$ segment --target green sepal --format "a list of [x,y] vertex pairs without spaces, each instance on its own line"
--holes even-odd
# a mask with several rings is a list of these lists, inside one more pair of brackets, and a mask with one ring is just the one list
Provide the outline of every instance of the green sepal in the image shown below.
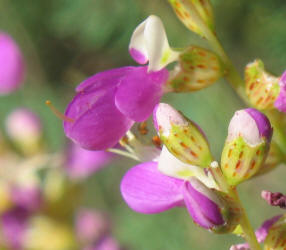
[[203,33],[198,24],[195,18],[192,14],[192,11],[196,11],[201,19],[202,19],[210,30],[214,32],[215,28],[214,25],[214,21],[212,7],[209,0],[185,0],[187,1],[181,0],[169,0],[169,2],[173,8],[177,16],[186,27],[192,31],[202,36],[203,36]]
[[207,87],[217,81],[224,73],[224,68],[218,56],[214,53],[208,50],[195,46],[190,46],[180,54],[179,58],[179,62],[175,70],[173,75],[170,79],[168,83],[172,91],[177,92],[187,92],[199,90]]
[[264,141],[257,145],[253,146],[249,144],[244,140],[242,136],[238,136],[238,137],[230,142],[226,141],[222,154],[221,161],[221,165],[222,171],[226,179],[229,184],[234,186],[248,179],[257,173],[260,169],[267,155],[269,148],[269,144]]
[[283,215],[277,222],[272,225],[268,232],[268,234],[265,240],[264,245],[264,250],[273,250],[271,249],[280,250],[285,250],[286,246],[286,222],[285,224],[286,219],[286,215]]
[[274,103],[279,94],[280,90],[279,82],[279,78],[275,77],[267,72],[265,71],[263,62],[258,59],[253,62],[248,64],[245,69],[246,93],[252,105],[258,109],[262,110],[273,109],[274,107]]
[[217,194],[220,198],[224,205],[225,206],[221,208],[221,213],[225,222],[225,224],[221,226],[212,229],[212,232],[221,234],[228,233],[233,233],[239,224],[241,220],[242,212],[242,210],[237,201],[224,192],[216,191]]
[[212,156],[209,147],[209,145],[205,137],[196,124],[186,118],[185,118],[188,122],[188,126],[181,126],[173,124],[172,125],[167,137],[163,132],[159,130],[159,134],[160,138],[165,145],[172,154],[176,157],[183,162],[193,165],[204,167],[208,167],[212,161]]

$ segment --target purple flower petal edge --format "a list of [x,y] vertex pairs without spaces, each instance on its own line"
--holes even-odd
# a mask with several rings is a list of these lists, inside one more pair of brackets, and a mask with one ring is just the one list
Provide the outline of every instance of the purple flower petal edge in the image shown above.
[[274,106],[280,111],[286,113],[286,72],[285,70],[281,77],[279,82],[280,90],[279,94],[277,98],[274,103]]
[[[184,184],[183,193],[185,202],[188,210],[195,223],[206,229],[210,229],[224,224],[224,221],[222,216],[220,210],[219,206],[213,201],[205,195],[200,192],[194,188],[190,182],[185,182]],[[210,192],[212,192],[211,189]]]
[[149,214],[162,212],[177,206],[181,206],[184,204],[181,190],[184,181],[166,176],[159,172],[157,168],[158,163],[154,162],[147,162],[138,165],[132,168],[126,173],[121,182],[120,190],[123,197],[126,202],[130,208],[137,212],[142,213]]
[[257,125],[260,135],[267,138],[268,142],[271,138],[272,136],[272,128],[270,123],[268,119],[264,114],[257,110],[253,108],[248,108],[244,110],[255,120],[255,121]]
[[131,56],[137,63],[142,64],[146,64],[148,62],[148,58],[142,53],[138,50],[134,48],[130,48],[129,51],[129,52]]

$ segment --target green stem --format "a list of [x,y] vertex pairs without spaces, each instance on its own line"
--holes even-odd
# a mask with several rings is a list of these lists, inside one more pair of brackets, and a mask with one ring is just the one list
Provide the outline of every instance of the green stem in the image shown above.
[[242,214],[240,220],[240,224],[244,233],[244,237],[247,242],[252,250],[259,250],[261,249],[256,237],[253,229],[249,221],[248,217],[239,197],[235,187],[231,187],[227,182],[219,166],[215,167],[210,168],[213,175],[218,185],[222,191],[226,193],[234,199],[240,208],[242,212]]
[[242,211],[242,215],[240,223],[242,229],[243,229],[245,240],[249,243],[250,249],[257,250],[261,249],[256,237],[256,236],[252,227],[245,211],[244,207],[243,207],[236,189],[237,188],[233,188],[231,193],[233,198],[235,199],[240,206],[240,207]]

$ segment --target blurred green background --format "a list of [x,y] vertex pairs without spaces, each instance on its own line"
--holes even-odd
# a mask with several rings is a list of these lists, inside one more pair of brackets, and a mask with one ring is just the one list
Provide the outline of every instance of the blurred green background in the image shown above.
[[[0,97],[0,120],[4,120],[6,115],[13,109],[20,106],[29,107],[40,115],[44,123],[47,143],[52,151],[61,150],[65,142],[61,121],[56,118],[44,104],[46,99],[50,99],[62,112],[73,95],[73,90],[76,85],[88,76],[100,71],[125,65],[135,65],[128,53],[128,42],[134,28],[150,14],[159,15],[164,22],[171,46],[178,47],[191,44],[207,47],[206,41],[188,31],[177,19],[166,0],[40,0],[0,0],[0,29],[10,33],[19,44],[25,56],[28,70],[25,86],[18,92],[6,97]],[[129,250],[165,250],[210,249],[215,250],[228,249],[230,245],[240,241],[236,236],[211,234],[195,226],[184,209],[177,209],[157,215],[147,215],[137,214],[129,209],[121,198],[119,191],[119,183],[123,173],[135,163],[128,160],[123,163],[117,163],[97,173],[85,183],[86,192],[83,201],[85,205],[109,211],[114,221],[113,235]],[[218,36],[242,75],[245,64],[257,58],[261,58],[270,72],[280,75],[285,68],[286,62],[286,4],[284,0],[271,1],[267,0],[244,0],[236,1],[212,0],[215,16]],[[219,158],[227,131],[228,123],[235,110],[244,106],[226,82],[222,80],[207,89],[190,94],[170,94],[164,98],[199,124],[205,131],[209,139],[213,153]],[[260,190],[283,191],[285,186],[284,168],[280,167],[269,174],[243,184],[239,189],[252,223],[256,227],[265,219],[280,211],[269,207],[260,198]]]

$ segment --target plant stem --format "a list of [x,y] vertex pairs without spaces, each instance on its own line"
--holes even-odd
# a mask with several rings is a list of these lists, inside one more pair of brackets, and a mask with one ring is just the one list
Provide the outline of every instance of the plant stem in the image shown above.
[[242,215],[240,223],[241,227],[243,230],[245,239],[249,244],[250,248],[254,250],[257,250],[261,249],[253,229],[250,223],[246,213],[244,207],[243,207],[238,194],[236,188],[234,187],[231,192],[232,195],[240,206],[240,207],[242,211]]
[[234,199],[237,204],[240,208],[242,212],[240,223],[241,226],[244,233],[244,237],[245,239],[248,243],[252,250],[259,250],[261,249],[251,225],[248,218],[245,210],[241,202],[237,192],[236,188],[229,185],[223,175],[219,166],[215,167],[210,168],[213,175],[218,185],[222,191],[226,193]]

